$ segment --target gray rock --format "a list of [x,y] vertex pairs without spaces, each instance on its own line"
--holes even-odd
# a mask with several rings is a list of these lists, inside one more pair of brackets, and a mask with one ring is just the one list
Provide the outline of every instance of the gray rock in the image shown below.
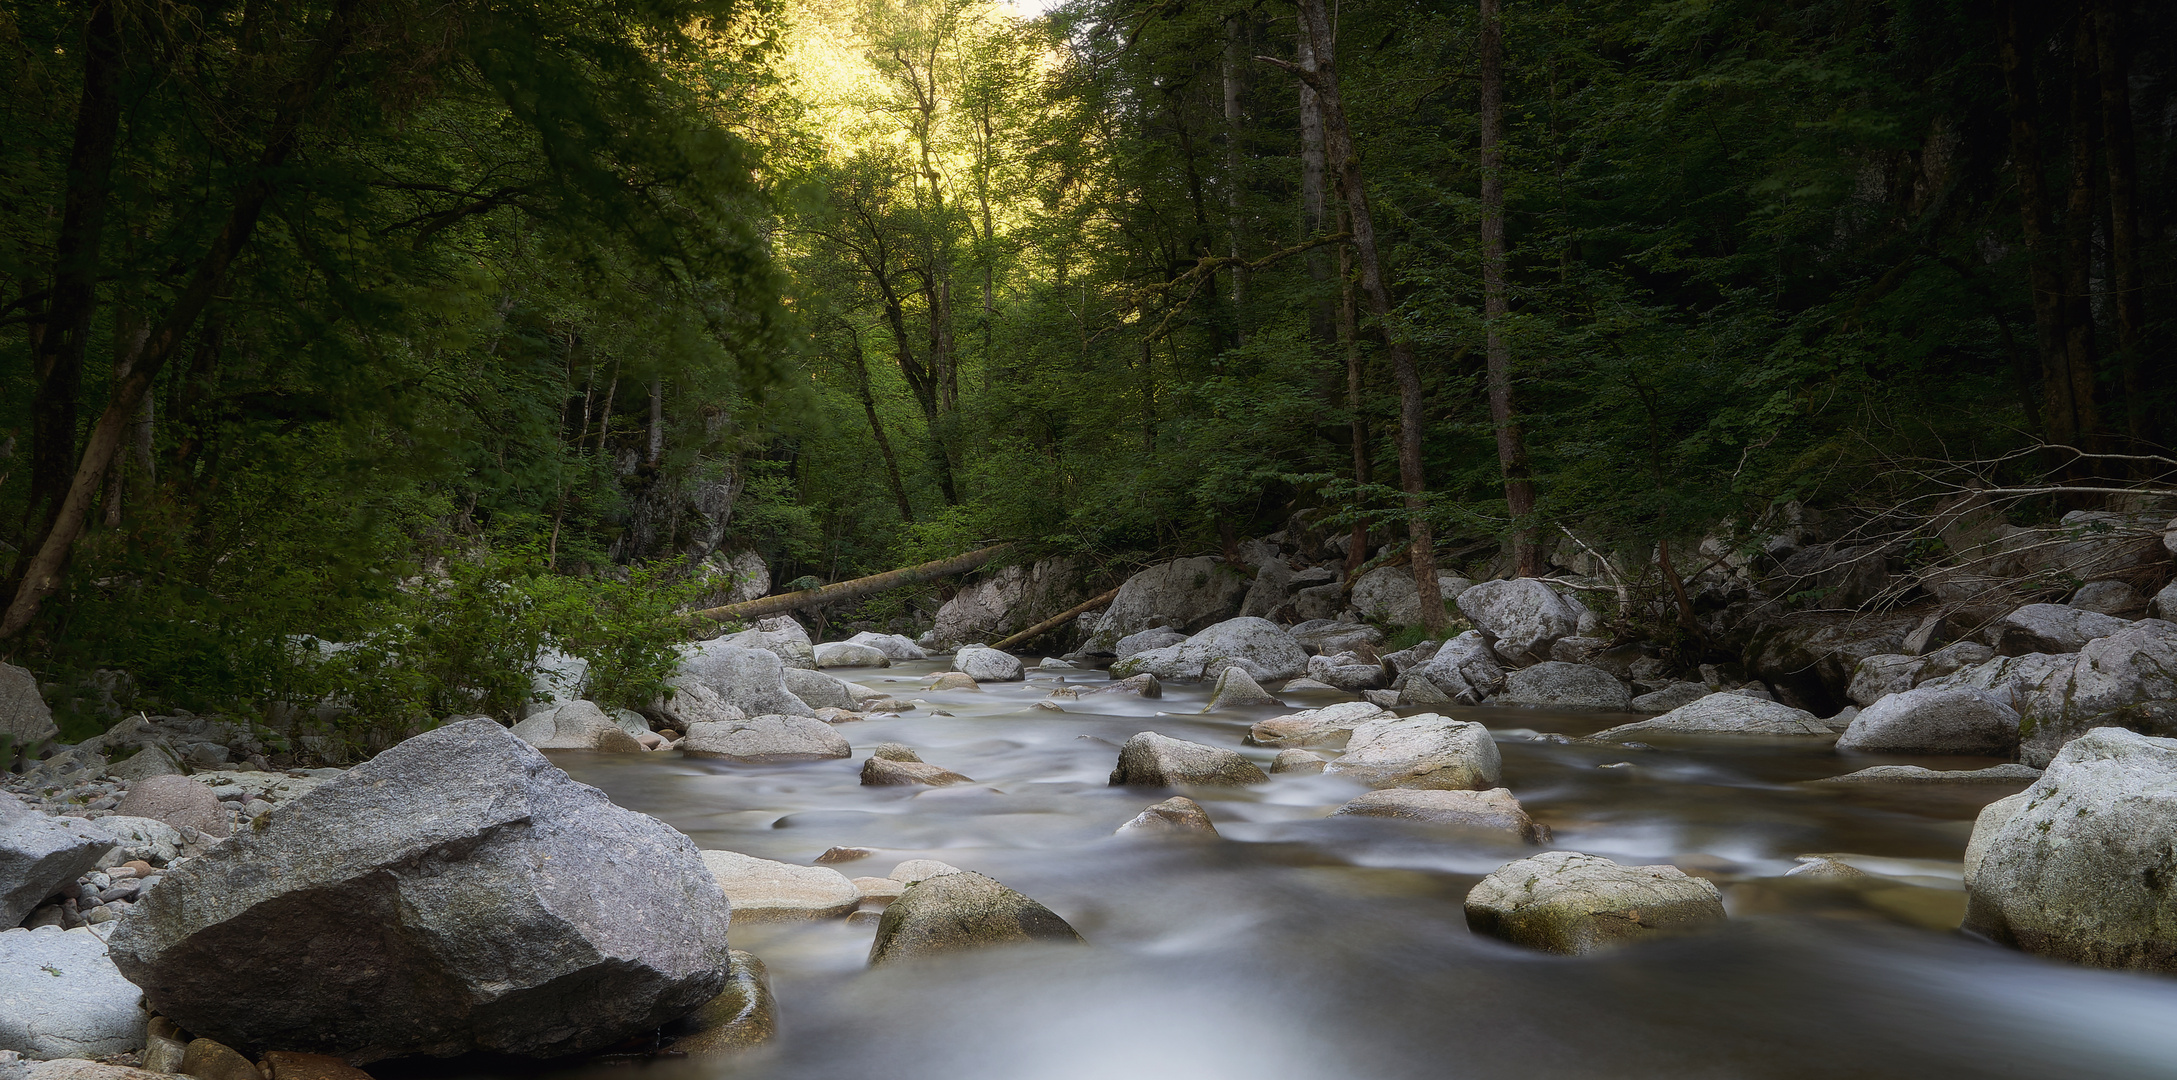
[[1410,669],[1409,674],[1422,676],[1458,703],[1477,704],[1503,689],[1505,674],[1484,635],[1478,631],[1466,631],[1446,642],[1427,660]]
[[2130,623],[2113,634],[2090,641],[2071,661],[2038,685],[2013,692],[2021,717],[2020,759],[2027,765],[2045,766],[2066,742],[2094,727],[2123,727],[2156,735],[2177,735],[2177,623],[2148,619]]
[[0,1046],[37,1060],[113,1055],[142,1048],[147,1021],[142,991],[123,977],[108,957],[106,943],[87,932],[38,932],[11,930],[0,932]]
[[820,669],[839,667],[890,667],[891,659],[885,652],[871,645],[849,642],[830,642],[814,646],[814,656],[816,667]]
[[1381,663],[1367,660],[1352,653],[1321,654],[1307,658],[1307,677],[1350,692],[1357,692],[1386,687],[1390,680]]
[[2112,727],[2091,730],[2063,747],[2040,778],[2020,794],[1987,807],[1976,824],[1967,860],[1967,928],[2030,952],[2096,966],[2177,973],[2177,878],[2170,853],[2177,848],[2177,740],[2149,737]]
[[1679,681],[1670,684],[1662,689],[1633,697],[1630,701],[1630,707],[1634,712],[1664,713],[1699,700],[1713,691],[1702,683]]
[[2006,655],[2017,656],[2033,653],[2057,654],[2078,652],[2091,640],[2108,636],[2127,626],[2129,621],[2113,616],[2059,604],[2030,604],[2011,612],[1998,621],[1994,629],[2000,636],[1999,651]]
[[1336,687],[1318,680],[1304,677],[1287,681],[1279,692],[1287,694],[1312,692],[1341,694],[1345,692]]
[[1218,833],[1206,812],[1198,803],[1183,796],[1176,796],[1151,806],[1132,819],[1118,827],[1114,835],[1186,835],[1216,839]]
[[932,630],[921,639],[924,647],[944,651],[969,643],[999,640],[1058,614],[1090,596],[1080,563],[1069,558],[1039,560],[1031,565],[1014,564],[986,571],[980,579],[963,587],[937,611]]
[[1534,949],[1565,954],[1581,954],[1657,933],[1695,929],[1722,922],[1727,917],[1716,885],[1666,865],[1627,867],[1595,855],[1555,850],[1511,863],[1486,876],[1466,897],[1465,912],[1470,929]]
[[1385,709],[1391,709],[1399,707],[1401,692],[1387,689],[1370,689],[1361,692],[1362,699]]
[[1349,652],[1363,647],[1373,649],[1384,642],[1382,631],[1364,623],[1338,622],[1327,619],[1316,619],[1293,626],[1286,633],[1309,654]]
[[1803,593],[1814,594],[1816,606],[1832,609],[1852,608],[1878,594],[1890,582],[1886,564],[1886,545],[1877,543],[1846,546],[1830,545],[1809,546],[1791,554],[1763,582],[1764,591],[1773,596],[1786,596]]
[[746,715],[778,714],[812,717],[813,707],[789,691],[784,680],[785,665],[773,652],[736,646],[722,639],[687,646],[672,685],[679,687],[700,686],[712,692],[721,703],[733,706]]
[[1936,770],[1914,765],[1883,765],[1809,782],[1820,784],[1881,785],[1900,784],[1951,784],[2030,783],[2041,776],[2040,770],[2017,764],[2002,764],[1978,770]]
[[1130,577],[1096,623],[1083,651],[1110,654],[1120,638],[1154,626],[1169,626],[1189,634],[1237,615],[1253,577],[1213,556],[1175,560],[1150,567]]
[[895,634],[886,634],[864,631],[855,634],[847,639],[847,643],[873,648],[892,661],[910,661],[928,659],[928,653],[909,638]]
[[[1351,592],[1351,604],[1364,618],[1394,626],[1414,626],[1422,622],[1419,590],[1411,566],[1381,566],[1362,575],[1354,581]],[[1473,584],[1469,580],[1439,570],[1437,580],[1440,603],[1453,601]]]
[[805,629],[788,616],[779,629],[767,629],[762,625],[769,620],[760,620],[758,626],[714,639],[715,644],[766,652],[778,658],[783,666],[789,669],[811,669],[815,667],[814,649]]
[[841,917],[852,911],[859,903],[860,892],[842,873],[827,866],[806,866],[772,861],[723,850],[702,850],[700,859],[730,904],[732,919],[737,922],[787,921]]
[[2083,584],[2066,603],[2072,607],[2088,611],[2112,615],[2134,610],[2140,606],[2138,595],[2131,585],[2123,581],[2113,580],[2104,580]]
[[1580,610],[1574,609],[1546,584],[1531,578],[1481,582],[1461,592],[1456,603],[1460,611],[1480,630],[1492,638],[1497,652],[1511,660],[1546,659],[1552,642],[1579,633]]
[[1290,773],[1297,774],[1321,774],[1327,765],[1327,760],[1320,755],[1304,749],[1292,748],[1280,751],[1273,760],[1270,772],[1274,774]]
[[1797,858],[1798,865],[1787,871],[1784,876],[1817,881],[1848,881],[1868,879],[1871,875],[1839,859],[1830,856],[1802,855]]
[[1066,921],[1043,905],[981,874],[954,872],[926,878],[912,884],[883,911],[870,952],[870,964],[875,965],[984,947],[1033,943],[1076,944],[1083,940]]
[[1923,687],[1884,697],[1860,712],[1838,740],[1838,750],[1905,753],[2009,754],[2019,739],[2019,717],[2016,711],[1987,691],[1968,687]]
[[691,725],[678,747],[683,753],[730,758],[750,762],[777,762],[851,757],[851,747],[847,739],[823,721],[810,717],[767,715],[744,720]]
[[1259,682],[1292,677],[1307,671],[1308,656],[1289,636],[1273,624],[1260,618],[1241,617],[1214,624],[1175,646],[1145,651],[1112,664],[1113,677],[1126,677],[1147,672],[1163,679],[1197,679],[1216,676],[1229,666],[1239,666]]
[[666,1052],[700,1057],[740,1050],[766,1042],[776,1031],[777,1005],[768,982],[766,966],[754,954],[732,949],[726,990],[687,1016],[668,1025],[664,1031]]
[[31,1066],[13,1075],[0,1068],[0,1076],[15,1080],[167,1080],[167,1075],[127,1066],[109,1065],[83,1059],[56,1059]]
[[859,781],[866,786],[911,786],[916,785],[939,786],[973,782],[971,778],[936,765],[913,760],[903,761],[877,756],[873,756],[865,762]]
[[980,691],[980,686],[974,678],[962,672],[949,671],[938,673],[928,689],[932,691]]
[[1527,668],[1516,670],[1507,675],[1502,700],[1516,704],[1540,706],[1594,708],[1623,711],[1631,707],[1629,690],[1618,679],[1603,670],[1581,664],[1546,661]]
[[1861,660],[1873,655],[1903,653],[1903,639],[1919,622],[1910,614],[1879,615],[1804,613],[1772,622],[1763,619],[1747,641],[1743,653],[1750,672],[1778,691],[1782,702],[1812,711],[1828,712],[1846,703],[1844,692]]
[[222,837],[229,835],[231,826],[230,813],[205,785],[181,776],[153,776],[137,783],[114,810],[120,815],[155,819],[179,828],[191,827],[209,836]]
[[1255,745],[1273,747],[1342,747],[1347,744],[1355,728],[1368,722],[1396,718],[1394,714],[1371,702],[1359,701],[1342,703],[1265,720],[1252,725],[1246,741]]
[[1134,696],[1146,699],[1160,699],[1163,695],[1163,688],[1155,675],[1143,673],[1101,685],[1076,688],[1078,697],[1113,694]]
[[1919,686],[1948,687],[1973,687],[1990,691],[1999,699],[2022,711],[2030,697],[2048,686],[2060,676],[2068,676],[2077,666],[2077,655],[2029,654],[2021,657],[1998,657],[1959,670],[1951,674],[1922,681]]
[[[112,836],[114,863],[142,860],[154,866],[165,866],[180,854],[184,843],[183,835],[171,825],[155,819],[113,814],[97,819],[96,829]],[[5,807],[0,805],[0,816],[6,813]],[[0,836],[7,832],[4,826],[0,826]],[[0,911],[0,919],[5,917],[5,911]]]
[[1917,676],[1924,665],[1922,657],[1900,653],[1872,655],[1859,662],[1847,687],[1846,696],[1861,707],[1871,705],[1885,697],[1910,689],[1917,683]]
[[92,870],[118,841],[103,829],[83,819],[49,817],[0,790],[0,928],[16,926],[46,899],[71,886],[78,877]]
[[1282,704],[1241,667],[1229,666],[1219,673],[1208,704],[1203,711],[1207,712],[1233,708],[1260,707],[1277,707]]
[[1328,620],[1338,615],[1344,606],[1345,596],[1344,586],[1337,580],[1325,584],[1313,585],[1292,590],[1287,607],[1292,617],[1307,621]]
[[1427,678],[1417,673],[1410,673],[1399,680],[1394,700],[1396,707],[1423,708],[1440,705],[1457,704],[1456,700]]
[[531,716],[513,726],[512,734],[541,749],[579,749],[615,752],[639,752],[642,746],[616,721],[591,701],[574,701]]
[[1835,734],[1820,719],[1800,709],[1731,692],[1714,693],[1649,720],[1614,727],[1595,734],[1593,740],[1620,741],[1658,735],[1793,736],[1828,736]]
[[1332,816],[1361,816],[1395,818],[1435,824],[1509,833],[1530,844],[1549,841],[1549,829],[1534,822],[1507,788],[1495,788],[1484,791],[1462,790],[1421,790],[1394,788],[1367,792],[1334,810]]
[[615,807],[596,789],[575,782],[496,722],[479,718],[448,725],[398,744],[195,858],[140,900],[110,941],[114,963],[145,992],[152,1008],[198,1035],[230,1044],[330,1053],[361,1062],[414,1054],[442,1056],[477,1051],[549,1057],[603,1047],[684,1014],[721,991],[727,970],[726,901],[688,838],[648,816]]
[[1116,767],[1110,777],[1110,785],[1169,787],[1185,785],[1241,785],[1265,782],[1267,778],[1259,768],[1234,751],[1173,739],[1154,732],[1142,732],[1128,739],[1121,748]]
[[537,657],[531,675],[532,690],[554,706],[581,699],[588,685],[590,665],[588,659],[553,648],[545,648]]
[[108,765],[103,772],[107,777],[132,783],[155,776],[170,775],[182,775],[184,770],[173,750],[164,745],[148,745],[127,757]]
[[1485,726],[1426,713],[1411,717],[1372,720],[1354,727],[1344,755],[1327,766],[1326,773],[1350,777],[1373,788],[1486,789],[1497,787],[1501,776],[1501,756]]
[[25,747],[42,740],[57,737],[58,732],[49,707],[43,698],[34,675],[26,669],[10,664],[0,663],[0,738],[10,739],[15,747]]
[[933,877],[964,872],[958,867],[935,859],[917,859],[904,861],[896,865],[887,876],[892,880],[907,884],[913,884]]
[[1162,626],[1134,633],[1119,639],[1113,652],[1118,659],[1123,659],[1148,651],[1167,648],[1183,643],[1189,636]]
[[853,684],[823,671],[787,667],[781,671],[782,683],[789,692],[812,710],[831,708],[853,710],[857,698],[852,690]]
[[976,679],[978,683],[1020,681],[1025,678],[1024,666],[1019,658],[1007,653],[988,648],[962,647],[956,655],[954,665],[956,669]]
[[2177,581],[2173,581],[2158,592],[2151,603],[2151,616],[2164,620],[2177,620]]
[[1256,574],[1241,604],[1239,615],[1270,618],[1288,602],[1293,571],[1290,565],[1282,558],[1266,558],[1258,564]]

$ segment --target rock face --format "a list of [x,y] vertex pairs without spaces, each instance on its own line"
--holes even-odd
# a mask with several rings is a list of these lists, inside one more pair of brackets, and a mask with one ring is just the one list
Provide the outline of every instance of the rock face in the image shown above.
[[90,871],[107,852],[122,842],[84,819],[50,817],[26,805],[8,793],[0,791],[0,927],[15,927],[46,898],[72,885],[78,877]]
[[1150,806],[1132,819],[1117,828],[1115,835],[1185,835],[1215,838],[1218,834],[1206,811],[1195,801],[1182,796],[1177,796]]
[[1347,702],[1261,721],[1251,727],[1247,742],[1257,745],[1272,747],[1344,747],[1350,739],[1355,728],[1371,721],[1396,719],[1394,714],[1370,702]]
[[730,903],[733,920],[750,922],[802,920],[844,916],[858,904],[860,893],[843,874],[826,866],[802,866],[752,857],[731,851],[703,850],[700,859]]
[[1502,689],[1506,676],[1484,635],[1478,631],[1466,631],[1446,642],[1428,659],[1412,667],[1407,674],[1423,677],[1450,698],[1462,704],[1475,704]]
[[1827,736],[1835,733],[1819,719],[1801,709],[1732,692],[1712,694],[1649,720],[1617,726],[1595,734],[1593,739],[1614,740],[1660,735]]
[[1547,585],[1531,578],[1481,582],[1459,593],[1457,608],[1479,629],[1491,638],[1497,651],[1510,660],[1547,659],[1550,646],[1558,639],[1579,633],[1580,614]]
[[2177,841],[2177,740],[2149,737],[2116,728],[2099,728],[2068,743],[2027,791],[1984,808],[1974,830],[1965,868],[1969,903],[1965,927],[2024,950],[2096,966],[2165,972],[2177,971]]
[[871,645],[852,642],[828,642],[813,647],[815,662],[818,669],[841,667],[886,667],[890,665],[891,659],[885,652]]
[[1147,568],[1128,579],[1100,618],[1083,649],[1094,654],[1111,654],[1120,638],[1154,626],[1169,626],[1188,634],[1237,615],[1251,582],[1251,575],[1209,555],[1171,561]]
[[1218,676],[1205,712],[1230,708],[1253,707],[1274,707],[1282,705],[1242,668],[1228,665]]
[[1117,679],[1147,672],[1161,679],[1198,679],[1215,676],[1228,667],[1239,667],[1259,682],[1293,677],[1308,672],[1308,656],[1291,637],[1267,620],[1243,616],[1212,625],[1179,644],[1141,652],[1112,664],[1111,673]]
[[1838,740],[1838,749],[1898,753],[1950,753],[2004,755],[2014,750],[2018,740],[2019,716],[2010,706],[1985,690],[1967,687],[1924,687],[1885,697],[1858,713]]
[[1025,678],[1024,666],[1018,657],[992,648],[961,648],[955,659],[955,668],[975,679],[978,683],[991,682],[1020,681]]
[[11,739],[14,746],[23,747],[41,740],[57,737],[58,732],[49,707],[40,693],[34,675],[26,669],[10,664],[0,663],[0,738]]
[[874,965],[982,947],[1040,942],[1070,944],[1083,941],[1066,921],[1041,904],[983,875],[956,870],[916,881],[884,910],[870,953],[870,963]]
[[[1406,566],[1383,566],[1370,571],[1354,581],[1350,597],[1352,605],[1366,619],[1395,626],[1413,626],[1421,623],[1420,592],[1411,568]],[[1473,584],[1469,581],[1446,572],[1438,572],[1439,603],[1453,601]]]
[[1997,625],[2000,636],[1999,653],[2015,656],[2036,653],[2078,653],[2089,641],[2114,634],[2129,624],[2127,620],[2098,612],[2057,604],[2032,604],[2020,608],[2004,616]]
[[1374,788],[1485,789],[1497,787],[1501,774],[1501,755],[1485,726],[1426,713],[1403,719],[1383,719],[1366,722],[1353,729],[1345,754],[1330,764],[1325,772],[1358,780]]
[[683,753],[731,758],[751,762],[777,762],[850,757],[851,745],[829,725],[812,717],[765,715],[745,720],[692,724],[678,747]]
[[1490,874],[1467,895],[1465,909],[1470,929],[1528,947],[1562,954],[1581,954],[1658,932],[1693,929],[1725,920],[1720,892],[1712,882],[1689,876],[1672,866],[1626,867],[1599,856],[1555,850],[1511,863]]
[[1525,705],[1627,710],[1632,706],[1629,691],[1617,678],[1600,669],[1581,664],[1547,661],[1507,674],[1502,700]]
[[177,828],[192,827],[210,836],[225,837],[231,829],[229,812],[206,786],[182,776],[163,775],[151,777],[138,782],[116,808],[117,814],[159,820]]
[[236,1046],[270,1046],[370,1060],[413,1054],[443,1056],[478,1051],[545,1057],[602,1047],[686,1013],[722,990],[727,966],[727,901],[688,838],[652,818],[616,807],[595,789],[575,782],[496,722],[479,718],[446,726],[406,741],[261,819],[266,824],[209,849],[144,896],[111,939],[113,961],[158,1011],[194,1033]]
[[694,644],[684,654],[674,684],[701,686],[715,694],[719,700],[751,716],[771,714],[813,716],[813,708],[787,690],[783,679],[784,663],[772,652],[733,645],[721,639]]
[[1417,790],[1396,788],[1370,791],[1339,807],[1332,815],[1396,818],[1434,824],[1509,833],[1529,843],[1547,842],[1549,831],[1532,820],[1508,789],[1496,788],[1485,791],[1459,790]]
[[16,1050],[33,1059],[96,1057],[136,1050],[143,1047],[146,1021],[142,991],[121,976],[107,956],[106,943],[88,932],[0,931],[0,1048]]
[[715,639],[721,644],[767,652],[776,655],[787,668],[811,669],[815,667],[812,642],[805,628],[790,616],[778,616],[759,620],[753,628]]
[[2148,619],[2130,623],[2113,634],[2091,641],[2074,657],[2056,657],[2052,673],[2037,685],[2012,688],[2021,716],[2020,760],[2032,766],[2045,766],[2065,743],[2093,727],[2118,726],[2156,735],[2177,735],[2177,623]]
[[1172,787],[1184,785],[1233,786],[1266,782],[1267,777],[1259,768],[1234,751],[1170,738],[1154,732],[1142,732],[1130,738],[1122,745],[1116,766],[1110,778],[1109,785]]
[[921,639],[924,647],[943,651],[968,643],[998,640],[1066,610],[1092,594],[1084,588],[1080,567],[1070,559],[1047,559],[1026,567],[1018,564],[999,568],[960,590],[939,609],[932,630]]

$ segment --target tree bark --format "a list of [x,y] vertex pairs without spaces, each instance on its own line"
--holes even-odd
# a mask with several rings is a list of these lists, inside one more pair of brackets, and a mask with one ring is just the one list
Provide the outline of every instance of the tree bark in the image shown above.
[[1533,518],[1536,499],[1527,454],[1516,411],[1510,369],[1509,344],[1502,329],[1508,308],[1504,217],[1502,21],[1498,0],[1480,0],[1480,210],[1488,398],[1509,513],[1513,524],[1512,540],[1518,577],[1539,577],[1544,572]]
[[872,384],[858,334],[853,325],[841,320],[848,332],[853,374],[856,378],[857,391],[886,469],[887,479],[904,521],[911,523],[915,520],[900,471],[874,402]]
[[2119,367],[2124,394],[2127,432],[2136,443],[2153,444],[2159,435],[2150,395],[2159,372],[2146,354],[2144,301],[2145,283],[2141,265],[2136,152],[2122,16],[2114,0],[2093,0],[2103,149],[2109,217],[2109,249]]
[[2094,71],[2095,44],[2091,19],[2082,12],[2076,19],[2069,80],[2069,132],[2071,176],[2063,224],[2064,352],[2073,408],[2082,449],[2099,450],[2103,442],[2097,394],[2098,357],[2091,294],[2091,273],[2094,245],[2096,191],[2101,175],[2097,167],[2098,80]]
[[2069,367],[2065,303],[2049,203],[2043,180],[2044,171],[2035,116],[2036,96],[2031,55],[2018,0],[1997,0],[1998,54],[2003,73],[2009,119],[2010,151],[2017,183],[2023,241],[2028,255],[2031,294],[2041,365],[2044,433],[2050,444],[2075,446],[2083,435]]
[[[1346,401],[1349,412],[1353,476],[1357,486],[1366,486],[1373,480],[1367,422],[1363,408],[1364,358],[1358,339],[1359,301],[1351,264],[1351,247],[1340,244],[1338,251],[1338,267],[1342,293],[1337,310],[1337,333],[1343,350],[1346,381]],[[1363,517],[1355,521],[1350,532],[1343,573],[1344,580],[1349,584],[1368,559],[1369,527]]]

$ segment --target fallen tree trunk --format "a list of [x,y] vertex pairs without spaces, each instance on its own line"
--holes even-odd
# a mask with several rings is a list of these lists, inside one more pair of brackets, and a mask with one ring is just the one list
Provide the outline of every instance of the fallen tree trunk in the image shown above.
[[1010,547],[1009,543],[1001,543],[963,554],[817,588],[775,595],[693,612],[689,618],[717,620],[753,618],[847,600],[976,569]]
[[1034,625],[1023,631],[994,643],[990,648],[1002,650],[1012,645],[1027,641],[1056,628],[1084,613],[1106,605],[1113,601],[1119,593],[1119,587],[1109,591]]

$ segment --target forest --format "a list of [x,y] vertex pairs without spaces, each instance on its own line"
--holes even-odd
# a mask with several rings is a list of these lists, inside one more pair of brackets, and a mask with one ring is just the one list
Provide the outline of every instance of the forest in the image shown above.
[[[1217,553],[1296,521],[1344,537],[1347,575],[1390,562],[1486,577],[1598,572],[1666,603],[1616,612],[1621,630],[1703,657],[1681,578],[1761,544],[1762,529],[1809,514],[1868,521],[1948,490],[2000,488],[2015,526],[2169,486],[2177,236],[2177,8],[2141,0],[1427,0],[1330,6],[1311,0],[1070,0],[1041,12],[983,0],[457,0],[41,0],[0,5],[0,141],[0,656],[34,671],[76,737],[70,694],[257,715],[336,682],[368,715],[415,718],[523,701],[527,666],[550,641],[582,653],[615,704],[650,701],[689,611],[731,594],[737,553],[759,554],[771,585],[803,589],[1006,543],[1009,562],[1066,556],[1109,583],[1157,559]],[[831,623],[918,633],[949,585],[895,589],[824,614]],[[332,665],[297,653],[316,641],[367,643]]]

